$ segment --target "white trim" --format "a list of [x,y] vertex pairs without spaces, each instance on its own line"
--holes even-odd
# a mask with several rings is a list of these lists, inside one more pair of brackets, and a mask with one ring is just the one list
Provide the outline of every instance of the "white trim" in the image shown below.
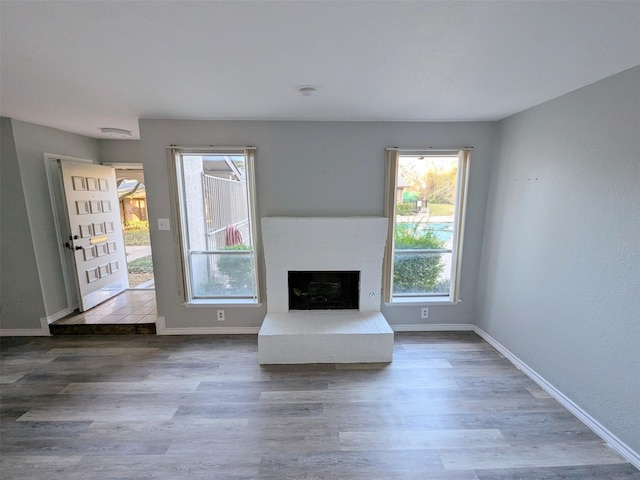
[[474,331],[482,338],[543,389],[558,401],[562,405],[567,409],[619,454],[637,468],[640,469],[640,453],[636,452],[632,449],[574,402],[555,387],[511,352],[499,342],[477,326],[474,326]]
[[65,317],[70,314],[74,311],[72,308],[68,307],[60,311],[48,316],[43,319],[47,322],[47,325],[52,323],[60,319]]
[[441,331],[474,331],[474,324],[402,324],[398,325],[390,324],[391,328],[396,332],[402,332]]
[[90,164],[95,164],[94,160],[85,158],[75,157],[64,155],[60,155],[47,152],[44,152],[44,157],[45,159],[52,158],[56,159],[73,161]]
[[41,329],[0,329],[0,337],[7,336],[7,337],[16,336],[51,336],[48,323],[47,318],[40,318]]
[[135,163],[129,163],[107,162],[102,162],[101,165],[111,167],[115,169],[126,170],[143,170],[143,162]]
[[263,303],[257,303],[251,299],[246,299],[246,303],[242,303],[239,299],[227,298],[228,299],[220,298],[216,299],[197,299],[190,302],[185,302],[181,305],[186,308],[216,308],[214,307],[234,308],[238,307],[243,308],[254,308],[261,307]]
[[[64,249],[62,241],[62,228],[60,222],[60,218],[59,214],[62,207],[57,203],[54,192],[54,180],[52,171],[54,162],[58,160],[58,156],[45,153],[44,160],[50,199],[53,212],[54,227],[55,227],[59,257],[63,278],[63,282],[65,286],[65,294],[67,302],[67,309],[74,307],[71,293],[71,288],[75,288],[75,284],[72,286],[66,266],[66,262]],[[59,168],[59,163],[56,163]]]
[[165,318],[162,316],[158,316],[156,322],[156,335],[219,335],[224,334],[228,335],[245,334],[257,335],[261,327],[196,327],[174,328],[166,328]]
[[[72,290],[77,288],[77,279],[70,279],[70,273],[67,269],[67,265],[63,243],[62,229],[60,221],[62,220],[59,215],[63,210],[65,219],[68,223],[68,215],[65,205],[58,205],[54,192],[54,180],[52,172],[52,161],[59,160],[65,160],[74,161],[87,164],[95,164],[92,160],[83,158],[60,155],[44,152],[43,154],[50,199],[53,212],[54,227],[56,232],[59,257],[65,288],[65,293],[67,301],[67,308],[73,310],[79,306],[79,302],[74,304],[73,299],[71,294]],[[64,194],[64,187],[60,185],[63,196]]]
[[462,302],[462,300],[454,301],[451,296],[415,297],[401,297],[395,296],[391,302],[385,302],[385,306],[390,306],[424,304],[428,304],[429,306],[438,305],[456,305]]

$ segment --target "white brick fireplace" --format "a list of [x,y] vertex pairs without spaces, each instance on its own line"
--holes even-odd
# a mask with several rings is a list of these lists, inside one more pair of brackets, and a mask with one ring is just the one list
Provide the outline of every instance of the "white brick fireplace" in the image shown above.
[[[258,337],[260,364],[391,362],[393,347],[393,331],[380,311],[381,297],[382,265],[387,232],[387,219],[374,217],[305,218],[296,217],[271,217],[262,219],[262,234],[265,254],[267,289],[267,313]],[[358,310],[289,310],[289,295],[288,274],[295,271],[360,271]]]

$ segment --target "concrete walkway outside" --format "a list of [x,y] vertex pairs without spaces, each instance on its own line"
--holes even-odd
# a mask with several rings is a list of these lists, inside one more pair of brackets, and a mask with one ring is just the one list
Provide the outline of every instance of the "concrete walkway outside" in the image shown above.
[[151,246],[126,246],[125,248],[126,252],[127,264],[133,260],[150,255],[151,255]]

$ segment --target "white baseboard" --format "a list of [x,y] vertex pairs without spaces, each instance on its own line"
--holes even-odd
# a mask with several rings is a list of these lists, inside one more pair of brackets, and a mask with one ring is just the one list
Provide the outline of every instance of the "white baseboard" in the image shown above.
[[396,332],[409,332],[432,331],[436,332],[439,331],[474,331],[474,324],[404,324],[396,325],[390,324],[391,328]]
[[175,328],[167,328],[166,326],[164,317],[158,316],[156,322],[156,331],[157,335],[219,335],[224,334],[228,335],[239,334],[252,334],[257,335],[259,331],[260,327],[197,327]]
[[8,336],[6,337],[15,336],[50,336],[49,324],[46,318],[40,318],[41,329],[0,329],[0,336]]
[[640,454],[632,449],[617,437],[590,415],[521,360],[500,343],[480,328],[474,325],[474,330],[477,334],[498,351],[513,364],[553,397],[609,445],[613,449],[637,468],[640,469]]
[[70,308],[66,308],[52,315],[46,317],[45,319],[48,325],[49,324],[50,324],[73,313],[74,310]]

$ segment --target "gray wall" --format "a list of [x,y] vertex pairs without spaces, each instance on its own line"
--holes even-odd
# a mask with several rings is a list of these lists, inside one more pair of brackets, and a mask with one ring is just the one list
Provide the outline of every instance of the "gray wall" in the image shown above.
[[[171,217],[170,179],[168,173],[166,147],[173,144],[186,146],[223,145],[252,145],[257,147],[256,166],[258,216],[382,216],[384,200],[384,149],[389,146],[416,147],[432,145],[438,147],[475,146],[472,158],[468,216],[462,272],[462,303],[454,306],[433,306],[430,311],[429,323],[470,323],[474,321],[475,291],[493,144],[494,123],[399,123],[355,122],[253,122],[162,120],[141,120],[141,145],[148,199],[159,315],[164,316],[168,327],[256,327],[260,325],[266,312],[265,307],[245,307],[227,308],[226,320],[223,324],[214,320],[215,308],[184,308],[180,294],[179,251],[172,232],[158,231],[156,218]],[[419,307],[388,306],[382,310],[391,324],[420,323]]]
[[0,237],[0,264],[2,268],[0,274],[0,302],[2,309],[0,320],[0,329],[40,328],[40,319],[45,313],[43,297],[40,288],[31,229],[28,220],[25,198],[11,120],[7,118],[0,118],[1,143],[0,178],[0,217],[2,221]]
[[[41,293],[34,293],[34,304],[40,295],[44,304],[44,312],[34,315],[21,314],[2,328],[40,328],[39,318],[56,314],[67,307],[67,302],[60,259],[44,160],[44,152],[98,161],[98,144],[97,140],[55,129],[11,119],[6,119],[12,127],[18,168],[5,178],[4,173],[2,177],[3,184],[22,184],[22,199],[16,198],[16,202],[24,202],[26,214],[17,215],[15,228],[25,231],[19,245],[33,244],[33,250],[26,255],[29,262],[35,260],[37,270],[17,268],[10,275],[17,282],[24,282],[28,287],[24,292],[34,292],[40,287]],[[11,246],[2,241],[2,253],[10,255]],[[24,308],[31,309],[31,296],[24,304]],[[2,215],[3,232],[9,221]],[[3,315],[3,322],[10,322]]]
[[101,163],[142,163],[142,160],[139,140],[102,140],[98,140],[99,151]]
[[490,191],[481,270],[479,278],[478,325],[636,451],[640,451],[640,415],[637,408],[640,395],[640,207],[640,66],[500,121],[497,155]]

